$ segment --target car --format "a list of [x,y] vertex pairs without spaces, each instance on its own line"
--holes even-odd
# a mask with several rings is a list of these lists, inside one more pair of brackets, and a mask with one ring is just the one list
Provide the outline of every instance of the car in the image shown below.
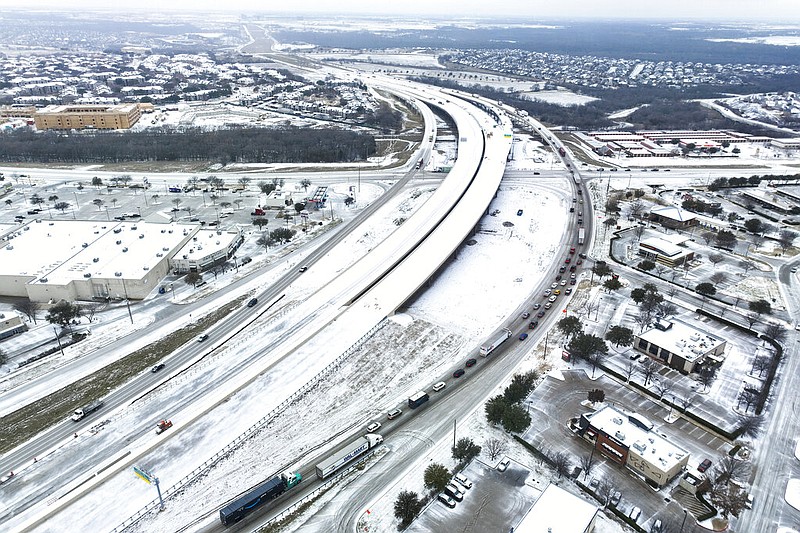
[[746,508],[751,509],[753,509],[752,508],[754,501],[754,497],[752,494],[748,494],[746,500]]
[[635,523],[641,514],[641,508],[634,506],[629,513],[629,516]]
[[402,410],[396,408],[391,410],[387,413],[387,417],[390,421],[398,417],[402,414]]
[[552,308],[552,302],[547,302],[544,308],[549,310],[550,309]]
[[566,266],[562,265],[559,268],[559,273],[564,273],[566,270]]
[[473,485],[471,481],[467,477],[460,473],[457,473],[453,478],[456,482],[467,490],[471,489]]
[[161,370],[165,367],[165,363],[158,363],[152,367],[151,370],[152,373],[155,373]]
[[561,280],[560,284],[561,286],[565,286],[567,284],[567,280],[566,279],[562,279],[564,280]]
[[570,279],[570,285],[575,285],[577,280],[575,279]]
[[469,368],[473,366],[477,363],[477,360],[475,358],[471,358],[467,360],[465,364],[466,367]]
[[569,212],[571,213],[575,212],[575,208],[574,207],[570,207]]
[[614,506],[618,506],[621,500],[621,494],[619,491],[615,491],[617,492],[614,492],[609,501],[610,504]]
[[[548,303],[552,303],[556,301],[557,299],[557,295],[554,294],[548,298]],[[547,306],[544,307],[547,308]]]
[[376,421],[368,425],[366,429],[368,433],[373,433],[379,429],[380,429],[381,425],[381,423]]
[[790,272],[793,273],[797,273],[798,271],[798,267],[794,267],[792,268],[791,268]]
[[537,317],[540,318],[544,317],[545,316],[545,312],[544,310],[540,310],[537,314]]
[[434,392],[438,392],[440,391],[446,387],[446,383],[444,382],[438,382],[432,386],[432,388]]
[[534,310],[538,310],[541,306],[539,303],[535,303],[534,305],[533,303],[533,308]]
[[209,335],[204,333],[204,334],[199,335],[197,338],[197,342],[203,342],[209,338]]
[[558,286],[558,284],[556,283],[552,283],[550,287],[552,289],[556,289]]
[[[546,289],[543,294],[545,298],[551,295],[552,291],[550,289]],[[556,285],[557,287],[557,284]]]
[[29,215],[34,215],[38,214],[38,211],[36,210],[28,210],[27,213]]
[[631,169],[629,168],[625,168],[624,171],[626,171],[630,172]]
[[571,247],[569,251],[570,254],[575,254],[576,252],[576,251],[575,247]]
[[523,341],[528,338],[528,334],[527,333],[523,333],[519,335],[519,340],[522,341]]
[[517,212],[517,216],[521,216],[523,214],[523,210],[521,209],[520,208]]
[[572,201],[574,203],[578,202],[577,201],[577,198],[573,198]]
[[706,458],[699,464],[697,468],[698,472],[704,472],[711,466],[712,462],[710,459]]
[[586,259],[587,257],[588,256],[584,253],[580,253],[579,256],[582,259]]
[[299,272],[302,273],[307,271],[308,270],[308,266],[303,266],[299,268]]
[[524,312],[522,315],[522,319],[528,319],[530,317],[530,313],[528,312]]
[[458,378],[464,375],[465,372],[464,369],[458,369],[452,373],[453,377],[454,378]]
[[578,259],[576,262],[577,265],[579,265],[583,264],[583,260],[582,259]]
[[571,258],[567,257],[564,262],[565,264],[569,264],[571,262]]
[[444,488],[444,493],[452,498],[456,501],[459,502],[463,500],[464,494],[455,484],[450,483]]
[[576,265],[572,265],[569,270],[572,273],[576,272],[577,268]]
[[583,215],[582,211],[579,211],[578,214],[579,217],[582,217]]
[[562,279],[562,276],[559,274],[555,276],[556,281],[558,281]]
[[207,282],[206,281],[201,279],[195,284],[195,288],[201,287],[207,284]]
[[503,472],[507,469],[510,464],[510,460],[508,458],[504,458],[504,459],[500,461],[496,468],[498,471]]
[[582,218],[578,218],[577,221],[578,224],[581,225],[583,224],[583,222]]
[[557,289],[553,291],[553,294],[557,296],[561,294],[561,293],[560,289]]
[[258,304],[258,300],[257,298],[253,298],[249,300],[247,304],[248,307],[253,307]]
[[448,495],[443,493],[441,493],[437,496],[437,500],[441,502],[450,508],[455,508],[456,504],[456,501]]
[[533,329],[538,325],[538,321],[530,321],[528,327],[529,329]]
[[570,275],[570,279],[576,279],[576,275],[575,273],[571,273]]

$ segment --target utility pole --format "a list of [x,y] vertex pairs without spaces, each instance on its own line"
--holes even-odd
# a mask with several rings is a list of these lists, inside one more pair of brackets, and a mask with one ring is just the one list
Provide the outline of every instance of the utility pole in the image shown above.
[[456,421],[454,418],[453,435],[453,448],[457,447],[456,446]]
[[62,345],[60,342],[60,338],[59,338],[57,330],[55,326],[53,326],[54,331],[58,344],[62,357],[64,354]]

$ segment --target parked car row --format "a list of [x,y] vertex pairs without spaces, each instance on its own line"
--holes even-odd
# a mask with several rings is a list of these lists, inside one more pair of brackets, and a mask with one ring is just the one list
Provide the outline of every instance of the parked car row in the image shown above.
[[457,502],[462,502],[466,493],[473,485],[471,481],[467,477],[460,473],[454,475],[453,479],[447,484],[442,493],[438,495],[437,499],[448,507],[451,508],[455,508]]

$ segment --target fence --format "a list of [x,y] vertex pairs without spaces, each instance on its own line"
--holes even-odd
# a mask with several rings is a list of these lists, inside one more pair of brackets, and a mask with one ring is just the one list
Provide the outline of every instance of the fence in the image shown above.
[[[365,341],[386,325],[388,321],[384,318],[359,339],[337,358],[280,404],[253,425],[183,478],[168,488],[163,493],[163,499],[167,499],[181,490],[229,455],[294,402],[300,398],[336,370],[363,345]],[[160,503],[158,499],[154,499],[145,506],[112,530],[112,533],[118,533],[126,530],[150,513],[159,509]],[[360,464],[372,454],[368,454],[355,464],[333,477],[329,482],[291,506],[272,521],[279,519],[293,511],[310,497],[314,496],[329,485],[333,480],[337,480]]]

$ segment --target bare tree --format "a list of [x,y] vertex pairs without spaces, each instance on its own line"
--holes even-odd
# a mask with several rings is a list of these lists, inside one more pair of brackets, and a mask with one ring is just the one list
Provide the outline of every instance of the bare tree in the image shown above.
[[763,429],[764,420],[762,416],[741,416],[739,419],[739,433],[743,437],[757,438]]
[[660,263],[656,263],[655,269],[657,274],[659,278],[663,277],[663,274],[668,270],[667,266]]
[[629,382],[633,373],[635,372],[636,368],[634,361],[630,360],[629,360],[623,370],[625,374],[626,380],[626,382]]
[[750,261],[745,260],[741,260],[738,265],[742,270],[745,275],[751,269],[755,267],[755,264]]
[[718,483],[726,483],[732,480],[742,481],[746,479],[750,471],[749,464],[744,461],[738,460],[729,455],[725,455],[716,464],[710,476]]
[[[677,292],[678,288],[674,285],[669,285],[671,286],[668,286],[665,292],[670,299],[672,300]],[[673,281],[676,274],[674,273],[679,272],[675,269],[674,268],[672,272],[673,276]]]
[[658,304],[657,309],[658,313],[665,317],[675,316],[677,314],[678,310],[677,306],[671,302],[667,301],[663,301]]
[[646,388],[650,381],[657,372],[660,366],[656,361],[646,355],[644,360],[639,371],[644,379],[644,385]]
[[680,403],[682,408],[682,412],[685,414],[687,410],[690,406],[694,404],[696,397],[694,396],[686,396],[682,398],[681,397]]
[[90,302],[79,305],[80,315],[83,316],[91,323],[93,321],[95,314],[106,305],[98,302]]
[[786,329],[781,324],[775,323],[770,323],[765,327],[764,334],[768,337],[779,343],[783,343],[785,341],[787,333]]
[[710,498],[712,503],[726,520],[729,514],[738,517],[741,511],[747,507],[747,494],[742,488],[735,484],[727,483],[714,483],[710,492]]
[[797,237],[798,233],[788,229],[784,229],[779,232],[778,241],[781,248],[784,253],[792,246],[794,241]]
[[36,313],[39,309],[39,305],[29,299],[24,299],[15,302],[12,307],[15,310],[27,316],[30,321],[31,319],[35,325],[36,323]]
[[597,495],[603,505],[604,506],[608,505],[611,496],[614,490],[613,484],[604,478],[600,480],[600,481],[596,490]]
[[492,461],[496,460],[497,458],[506,453],[507,449],[506,443],[500,439],[494,438],[486,440],[483,448],[487,453],[489,457]]
[[748,327],[752,330],[753,325],[757,322],[760,316],[760,315],[754,312],[750,312],[745,315],[745,318],[748,323]]
[[758,371],[758,376],[761,377],[764,371],[765,371],[770,367],[771,361],[769,357],[761,356],[757,356],[753,358],[751,373]]
[[581,456],[579,462],[579,466],[582,468],[584,476],[585,481],[591,470],[595,464],[594,454],[591,453]]
[[744,404],[745,408],[745,412],[748,412],[753,405],[757,402],[760,394],[759,390],[749,387],[745,386],[739,394],[737,398],[737,408],[743,404]]
[[752,243],[754,247],[754,249],[758,249],[762,246],[766,239],[764,235],[760,234],[753,234],[749,236],[749,238]]
[[715,266],[719,263],[725,260],[725,256],[723,254],[719,253],[711,253],[708,257],[709,261]]
[[700,236],[704,241],[706,245],[707,245],[716,238],[716,233],[711,231],[705,231],[700,234]]
[[560,451],[551,456],[551,460],[554,468],[559,477],[560,478],[569,475],[571,464],[570,460],[566,452]]
[[652,317],[652,311],[645,309],[639,309],[639,312],[635,318],[634,316],[634,322],[640,326],[640,333],[651,323]]
[[727,280],[727,275],[723,272],[719,272],[719,271],[712,274],[709,278],[709,280],[713,283],[715,287],[724,282]]
[[671,391],[674,384],[670,381],[662,377],[653,381],[655,389],[659,394],[659,400],[663,399],[664,395]]

